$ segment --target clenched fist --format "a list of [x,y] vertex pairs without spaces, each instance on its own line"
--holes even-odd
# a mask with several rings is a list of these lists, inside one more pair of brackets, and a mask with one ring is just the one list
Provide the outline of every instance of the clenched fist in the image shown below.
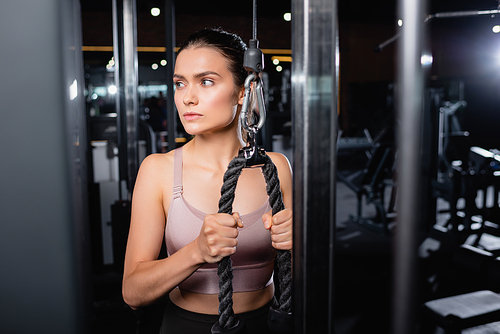
[[223,213],[218,213],[216,214],[210,214],[206,216],[197,240],[198,251],[205,262],[210,263],[217,263],[223,258],[231,255],[235,253],[236,249],[238,233],[238,227],[242,228],[243,224],[240,216],[237,212],[231,215]]
[[272,245],[275,249],[282,250],[291,250],[293,243],[293,237],[292,233],[293,227],[293,211],[290,209],[285,209],[272,216],[272,210],[263,215],[262,220],[263,218],[264,227],[270,231],[272,241]]

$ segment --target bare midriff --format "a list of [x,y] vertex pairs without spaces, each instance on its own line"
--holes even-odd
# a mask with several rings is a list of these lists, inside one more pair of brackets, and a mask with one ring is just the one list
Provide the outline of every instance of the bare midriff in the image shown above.
[[[186,310],[197,313],[217,315],[219,303],[217,294],[203,294],[185,291],[177,288],[170,292],[170,300],[179,307]],[[274,285],[272,284],[261,290],[249,292],[239,292],[233,294],[233,309],[236,314],[255,310],[265,305],[273,298],[274,292]]]

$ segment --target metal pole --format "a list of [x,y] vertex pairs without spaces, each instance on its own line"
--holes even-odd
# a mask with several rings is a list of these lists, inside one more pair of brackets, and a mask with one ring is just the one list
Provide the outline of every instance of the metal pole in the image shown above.
[[[492,16],[500,14],[500,9],[495,10],[481,10],[465,11],[451,12],[447,12],[432,14],[428,15],[424,20],[425,24],[432,20],[436,19],[445,18],[454,18],[469,17],[482,16],[487,15]],[[396,41],[402,34],[398,33],[396,35],[376,46],[375,49],[376,52],[380,52],[388,45]]]
[[426,22],[435,18],[449,18],[466,17],[470,17],[486,15],[490,16],[495,15],[500,13],[500,10],[496,9],[497,10],[480,10],[466,11],[448,12],[438,13],[426,16],[425,22]]
[[165,13],[166,57],[167,62],[166,71],[167,83],[166,81],[167,89],[166,103],[167,115],[168,143],[168,150],[175,149],[176,145],[175,138],[176,140],[176,119],[177,121],[174,99],[173,75],[175,62],[175,43],[176,45],[175,36],[175,4],[174,0],[165,0]]
[[253,0],[253,18],[252,23],[253,21],[252,30],[252,39],[257,40],[257,1],[255,0]]
[[137,174],[138,168],[138,95],[137,91],[138,83],[138,72],[136,14],[136,0],[113,0],[113,36],[115,67],[115,84],[117,88],[116,107],[117,111],[119,151],[120,163],[120,180],[127,180],[128,199],[130,199]]
[[294,136],[294,245],[293,260],[295,333],[311,333],[319,330],[323,333],[333,333],[333,253],[335,221],[335,165],[337,114],[337,42],[337,0],[293,0],[292,5],[293,16],[292,45],[293,60],[292,67],[292,112]]
[[421,147],[421,130],[423,107],[424,88],[423,73],[421,62],[423,27],[422,19],[424,11],[425,1],[417,0],[399,0],[399,9],[403,22],[402,37],[398,52],[398,79],[397,102],[399,122],[398,135],[398,189],[399,193],[397,227],[395,241],[393,299],[393,334],[407,334],[415,331],[415,316],[417,312],[416,285],[417,237],[419,215],[420,193],[419,182]]

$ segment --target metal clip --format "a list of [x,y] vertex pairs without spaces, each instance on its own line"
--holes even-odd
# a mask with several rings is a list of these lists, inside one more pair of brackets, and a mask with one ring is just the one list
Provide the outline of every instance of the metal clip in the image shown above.
[[266,155],[267,157],[265,150],[261,147],[251,147],[247,146],[240,149],[241,152],[242,150],[246,160],[245,168],[253,168],[262,167],[266,162]]
[[[266,118],[266,111],[264,101],[262,88],[262,84],[261,79],[257,77],[255,73],[250,73],[245,81],[245,90],[242,108],[241,110],[240,117],[241,122],[245,130],[249,132],[254,131],[252,127],[257,127],[257,130],[260,130],[263,126],[265,122]],[[256,93],[258,110],[259,117],[259,121],[256,125],[248,123],[248,115],[250,99],[251,90],[252,88],[250,83],[255,82],[255,86],[254,89]]]
[[[261,72],[264,67],[263,53],[258,47],[258,39],[251,39],[249,45],[249,47],[246,51],[244,57],[244,66],[249,73],[244,84],[245,89],[243,103],[240,115],[240,120],[243,127],[248,132],[247,141],[247,146],[241,149],[246,159],[246,167],[250,167],[259,166],[265,164],[266,153],[264,149],[260,147],[256,144],[256,134],[264,125],[266,118],[266,112],[263,94],[262,82],[258,74]],[[259,120],[256,125],[254,121],[253,113],[250,118],[248,114],[250,107],[250,97],[253,88],[257,102],[257,112],[259,116]],[[252,88],[252,82],[254,85]]]
[[253,127],[248,133],[247,140],[247,146],[240,149],[240,153],[242,153],[246,160],[246,168],[256,167],[260,167],[265,164],[266,160],[266,152],[262,147],[258,146],[256,142],[256,138],[257,128]]

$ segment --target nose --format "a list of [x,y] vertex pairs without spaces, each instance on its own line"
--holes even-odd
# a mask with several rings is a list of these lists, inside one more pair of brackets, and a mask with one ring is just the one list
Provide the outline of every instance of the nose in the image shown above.
[[198,100],[197,95],[195,91],[195,88],[190,85],[186,87],[184,96],[183,97],[183,103],[186,105],[193,105],[198,103]]

